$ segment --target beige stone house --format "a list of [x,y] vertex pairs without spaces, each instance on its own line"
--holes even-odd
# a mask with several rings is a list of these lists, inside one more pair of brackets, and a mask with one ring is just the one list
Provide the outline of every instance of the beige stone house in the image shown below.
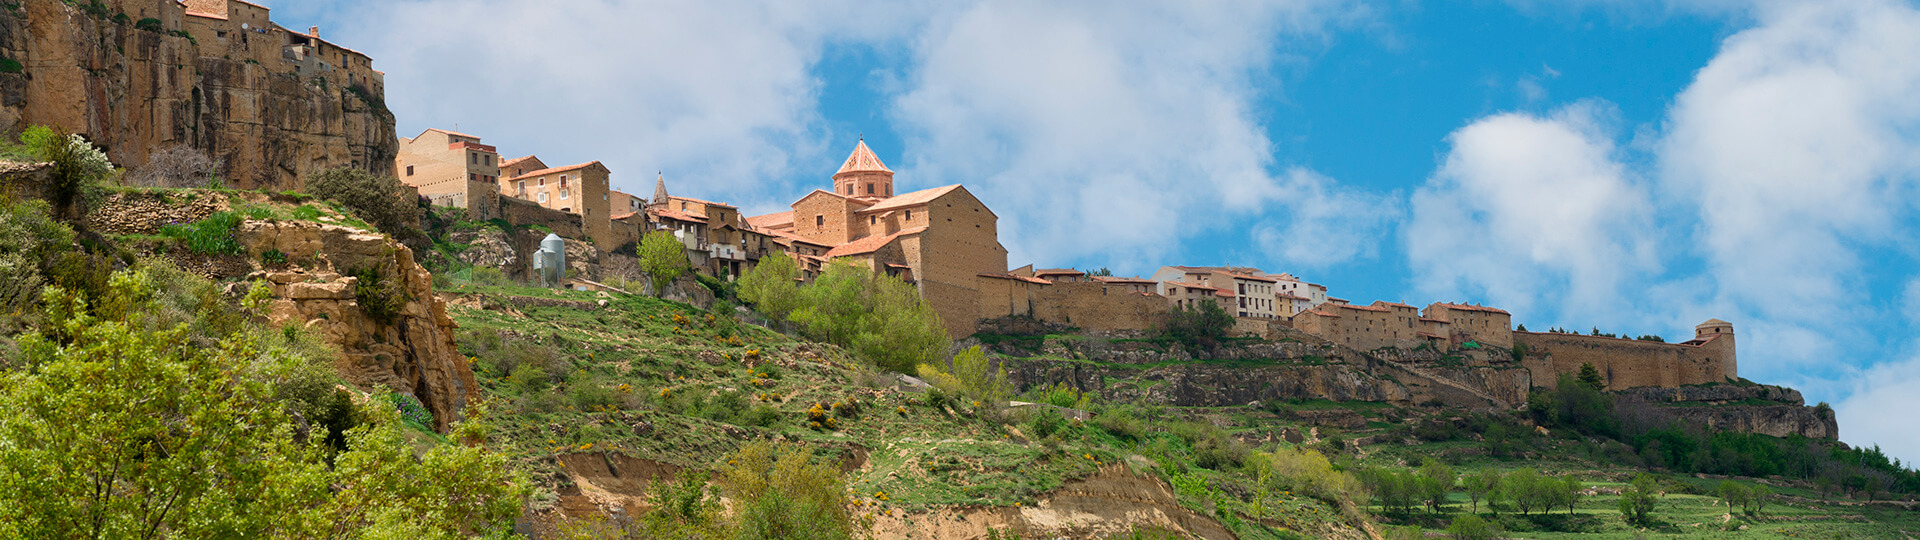
[[612,228],[612,213],[610,207],[609,170],[598,161],[573,165],[534,170],[509,178],[502,185],[502,194],[536,203],[542,207],[580,215],[587,236],[600,249],[612,249],[629,240],[624,235],[616,236]]
[[429,198],[436,205],[468,209],[472,218],[483,220],[497,217],[500,176],[499,156],[495,147],[483,144],[478,136],[437,129],[429,129],[412,138],[401,138],[395,161],[395,169],[399,179],[407,185],[417,188],[421,196]]

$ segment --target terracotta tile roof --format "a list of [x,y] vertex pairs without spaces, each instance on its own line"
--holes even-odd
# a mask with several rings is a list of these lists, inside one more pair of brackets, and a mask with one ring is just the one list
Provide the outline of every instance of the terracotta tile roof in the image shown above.
[[619,220],[627,218],[636,215],[636,212],[629,211],[624,213],[612,215],[609,219],[614,220]]
[[1240,279],[1273,283],[1277,282],[1277,280],[1255,275],[1232,272],[1221,272],[1227,275]]
[[983,273],[977,275],[981,277],[1019,281],[1036,284],[1047,285],[1051,285],[1052,282],[1042,279],[1032,277],[1018,276],[1010,274],[1000,273]]
[[1510,315],[1510,313],[1496,308],[1474,305],[1446,303],[1438,303],[1437,305],[1449,309],[1465,311],[1472,311]]
[[1303,312],[1302,314],[1309,314],[1327,317],[1333,317],[1337,318],[1342,316],[1333,313],[1324,311],[1318,309],[1314,309]]
[[1440,339],[1443,337],[1438,335],[1430,333],[1424,332],[1416,332],[1418,336],[1436,339]]
[[[430,128],[425,131],[437,132],[450,135],[469,138],[480,139],[479,136],[462,133],[446,130],[434,128]],[[303,32],[302,35],[306,35]],[[422,133],[424,136],[425,132]]]
[[889,263],[885,265],[891,268],[895,268],[910,269],[910,265],[897,264]]
[[646,213],[669,219],[691,222],[704,223],[708,221],[706,217],[668,209],[654,208],[656,209],[648,209]]
[[503,169],[523,162],[529,160],[536,159],[537,156],[529,155],[521,157],[505,160],[500,163],[499,167]]
[[1095,276],[1092,279],[1098,282],[1107,283],[1142,284],[1154,284],[1158,282],[1150,279],[1133,278],[1104,276]]
[[1216,296],[1228,298],[1232,298],[1237,297],[1237,294],[1231,290],[1225,289],[1216,289]]
[[1415,306],[1397,302],[1377,301],[1373,305],[1417,309]]
[[879,235],[864,238],[835,247],[826,253],[826,257],[830,258],[871,253],[878,250],[891,243],[897,238],[926,231],[926,226],[905,229],[895,233],[883,236]]
[[701,200],[688,197],[674,196],[670,196],[669,199],[696,203],[711,206],[738,209],[735,207],[725,203],[719,203]]
[[883,172],[892,173],[893,171],[885,166],[861,139],[845,163],[836,174],[851,172]]
[[1367,306],[1347,304],[1339,304],[1340,308],[1363,311],[1384,312],[1388,312],[1388,308],[1373,306]]
[[1277,298],[1282,298],[1300,300],[1310,300],[1309,298],[1303,297],[1289,293],[1281,293],[1276,295]]
[[829,250],[833,246],[802,237],[796,235],[790,232],[783,230],[764,230],[768,235],[794,242],[799,242]]
[[1036,276],[1049,275],[1086,275],[1086,273],[1072,269],[1043,269],[1034,271]]
[[793,212],[791,210],[756,216],[748,217],[744,219],[749,225],[755,228],[774,228],[783,225],[792,225],[793,221]]
[[860,211],[864,213],[875,212],[925,204],[962,186],[958,184],[947,186],[912,192],[881,200],[877,202],[872,206]]
[[1222,291],[1211,287],[1183,282],[1181,281],[1169,281],[1168,284],[1198,291],[1207,291],[1217,293]]
[[590,162],[562,167],[556,167],[534,171],[507,179],[511,181],[538,176],[582,169],[598,165],[604,167],[598,160]]
[[1340,298],[1332,297],[1328,297],[1328,301],[1333,302],[1342,303],[1346,303],[1350,301]]

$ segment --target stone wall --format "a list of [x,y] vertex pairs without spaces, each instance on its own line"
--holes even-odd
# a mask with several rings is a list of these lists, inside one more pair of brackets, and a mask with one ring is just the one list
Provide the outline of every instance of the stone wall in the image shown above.
[[98,207],[92,208],[86,217],[87,228],[103,233],[149,235],[155,234],[166,225],[199,221],[216,212],[230,209],[226,199],[213,193],[186,191],[182,192],[128,192],[112,194],[105,198]]
[[500,217],[513,225],[525,227],[537,225],[548,228],[555,234],[565,238],[582,239],[586,238],[581,215],[543,207],[537,203],[511,197],[499,197]]
[[[1035,317],[1044,320],[1063,323],[1091,332],[1105,332],[1149,329],[1158,324],[1167,313],[1169,305],[1163,297],[1134,293],[1126,286],[1114,286],[1096,282],[1072,282],[1034,287],[1037,293]],[[982,278],[982,287],[1009,280],[990,280]],[[1265,320],[1260,320],[1255,331],[1265,330]]]
[[1608,390],[1641,387],[1665,387],[1724,382],[1728,371],[1723,361],[1731,361],[1730,356],[1718,348],[1604,337],[1551,333],[1513,332],[1514,341],[1526,348],[1525,364],[1532,373],[1535,386],[1550,387],[1561,373],[1579,373],[1583,364],[1594,364],[1607,383]]
[[[336,82],[298,76],[290,65],[202,55],[191,39],[96,17],[58,0],[26,0],[21,10],[0,10],[0,55],[23,63],[24,73],[0,74],[0,132],[16,133],[29,124],[49,125],[85,135],[121,166],[143,166],[151,152],[176,143],[204,150],[225,165],[225,179],[232,188],[300,189],[305,174],[328,168],[350,166],[390,175],[397,145],[392,114],[385,110],[379,84],[361,88],[371,103],[349,88],[344,75]],[[182,29],[179,4],[166,0],[124,0],[113,5],[138,21],[142,12],[161,20],[167,31]]]

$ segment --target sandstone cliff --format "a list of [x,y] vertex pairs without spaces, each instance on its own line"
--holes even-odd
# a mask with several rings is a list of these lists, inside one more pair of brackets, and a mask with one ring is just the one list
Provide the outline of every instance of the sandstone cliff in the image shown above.
[[1798,435],[1810,438],[1838,440],[1838,421],[1829,407],[1806,407],[1800,393],[1794,389],[1765,385],[1744,386],[1721,384],[1716,385],[1669,388],[1639,388],[1618,392],[1624,408],[1629,414],[1646,415],[1690,425],[1702,426],[1713,430],[1755,433],[1779,437]]
[[179,11],[171,0],[122,0],[109,9],[136,11],[119,20],[56,0],[24,0],[18,9],[0,9],[0,57],[18,61],[24,67],[19,73],[0,73],[0,132],[17,133],[28,124],[45,124],[84,134],[121,166],[141,167],[151,152],[176,143],[202,149],[225,164],[228,186],[277,190],[298,189],[307,172],[347,165],[389,175],[398,149],[392,114],[384,108],[379,90],[356,90],[300,77],[284,67],[218,57],[201,57],[192,39],[161,30],[139,28],[132,21]]
[[414,262],[412,250],[386,237],[346,227],[305,222],[245,222],[237,237],[251,255],[278,249],[291,263],[287,268],[264,270],[253,276],[271,284],[275,297],[268,314],[275,324],[301,324],[318,331],[343,350],[336,367],[346,379],[364,388],[379,384],[418,398],[435,416],[436,429],[444,430],[450,422],[458,420],[469,400],[477,397],[478,386],[466,361],[455,349],[452,320],[447,316],[445,303],[432,292],[430,273]]

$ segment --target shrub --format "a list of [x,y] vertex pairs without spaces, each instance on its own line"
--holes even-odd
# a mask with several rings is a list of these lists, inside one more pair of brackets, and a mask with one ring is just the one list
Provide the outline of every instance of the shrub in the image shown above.
[[149,156],[146,165],[129,171],[125,179],[129,185],[159,188],[191,188],[204,186],[216,180],[222,171],[222,164],[202,151],[188,146],[175,144],[157,151]]
[[416,203],[401,196],[404,186],[395,178],[348,167],[342,167],[319,172],[308,177],[306,183],[308,192],[317,197],[337,202],[378,229],[411,246],[427,246],[432,244],[419,229],[420,209]]
[[1467,514],[1455,518],[1447,528],[1448,536],[1455,540],[1490,540],[1499,532],[1497,527],[1476,515]]
[[1031,426],[1035,435],[1042,438],[1050,436],[1062,428],[1066,424],[1066,420],[1059,411],[1051,407],[1041,406],[1034,414],[1031,422]]
[[1168,312],[1164,317],[1161,327],[1162,334],[1167,338],[1179,342],[1197,346],[1212,346],[1225,336],[1235,325],[1235,319],[1212,300],[1205,300],[1196,308],[1183,307]]
[[567,394],[573,406],[582,411],[589,411],[615,407],[618,405],[618,390],[605,386],[599,381],[583,372],[578,372],[569,381],[567,387]]
[[1652,514],[1657,503],[1656,494],[1658,487],[1653,477],[1643,473],[1635,477],[1627,488],[1621,492],[1618,504],[1620,513],[1628,522],[1638,526],[1647,527],[1653,524]]
[[1335,506],[1365,498],[1365,491],[1358,479],[1348,473],[1335,469],[1332,463],[1322,454],[1311,449],[1282,447],[1269,454],[1258,454],[1249,460],[1255,468],[1257,474],[1269,489],[1291,491],[1307,495]]
[[201,220],[188,224],[169,224],[160,229],[161,235],[179,240],[183,247],[192,253],[230,255],[242,253],[243,249],[235,236],[235,231],[243,219],[240,215],[231,211],[216,212]]
[[304,204],[293,209],[291,213],[291,218],[295,220],[302,220],[309,221],[316,220],[322,216],[324,212],[313,206],[308,204]]
[[807,336],[851,349],[862,358],[883,369],[902,372],[935,362],[945,353],[950,343],[939,317],[920,297],[915,287],[900,280],[848,263],[835,263],[812,284],[800,289],[801,304],[788,318],[799,325]]
[[144,18],[135,23],[135,29],[156,32],[166,32],[162,21],[156,18]]
[[20,73],[25,69],[22,63],[13,59],[0,57],[0,73]]
[[785,321],[790,313],[797,308],[801,300],[798,286],[796,281],[799,276],[799,269],[791,258],[784,256],[763,257],[758,264],[743,274],[738,283],[738,293],[741,299],[752,304],[755,310],[766,318],[777,321]]
[[276,249],[270,249],[260,253],[260,261],[266,265],[280,265],[288,262],[288,256],[283,252]]
[[354,294],[361,311],[370,319],[380,324],[387,325],[392,324],[409,300],[407,292],[394,280],[387,279],[381,269],[371,267],[350,270],[349,274],[356,278]]
[[1128,440],[1142,440],[1148,429],[1145,423],[1132,414],[1130,410],[1118,407],[1114,407],[1103,411],[1093,418],[1095,424],[1115,437]]
[[853,531],[853,518],[848,508],[847,491],[837,470],[832,466],[814,462],[812,449],[798,445],[755,442],[743,447],[720,468],[722,488],[733,502],[732,530],[734,538],[778,538],[802,540],[851,538]]

